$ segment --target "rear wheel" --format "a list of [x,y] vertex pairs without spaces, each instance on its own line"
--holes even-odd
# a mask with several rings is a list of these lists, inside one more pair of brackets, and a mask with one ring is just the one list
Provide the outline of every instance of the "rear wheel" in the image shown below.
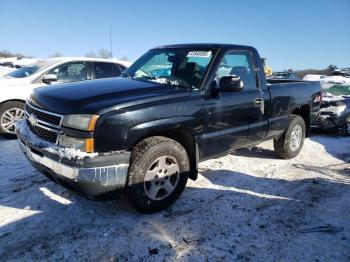
[[285,159],[290,159],[296,157],[300,152],[302,148],[304,142],[306,130],[305,123],[303,119],[299,116],[295,115],[291,115],[288,127],[284,134],[278,139],[274,139],[274,149],[278,156]]
[[148,213],[162,210],[173,204],[183,191],[187,183],[189,168],[189,162],[186,150],[180,144],[173,140],[163,137],[150,137],[140,142],[132,151],[128,180],[129,190],[129,195],[135,207],[140,211]]
[[10,101],[12,102],[7,102],[1,105],[0,108],[0,134],[6,137],[11,138],[16,138],[16,132],[15,127],[18,120],[23,119],[24,115],[24,103],[16,101]]

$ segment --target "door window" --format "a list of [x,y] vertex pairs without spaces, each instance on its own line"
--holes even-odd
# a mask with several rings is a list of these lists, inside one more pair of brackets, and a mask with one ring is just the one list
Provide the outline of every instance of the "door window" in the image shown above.
[[243,82],[244,86],[244,89],[256,89],[257,87],[256,76],[251,55],[247,52],[231,51],[226,54],[220,64],[217,72],[218,84],[220,81],[221,77],[225,76],[234,75],[239,76]]
[[57,81],[60,82],[70,82],[87,80],[87,68],[88,66],[86,62],[73,62],[75,63],[70,63],[62,65],[50,71],[48,74],[53,74],[57,76]]
[[120,75],[121,73],[120,69],[114,64],[112,63],[98,62],[94,62],[95,79],[106,78],[112,77],[116,77]]

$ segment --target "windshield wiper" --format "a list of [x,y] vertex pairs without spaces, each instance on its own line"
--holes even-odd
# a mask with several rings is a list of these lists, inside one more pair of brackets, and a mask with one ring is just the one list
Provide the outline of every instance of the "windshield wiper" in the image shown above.
[[135,77],[126,71],[123,71],[120,76],[123,77],[127,77],[132,79]]

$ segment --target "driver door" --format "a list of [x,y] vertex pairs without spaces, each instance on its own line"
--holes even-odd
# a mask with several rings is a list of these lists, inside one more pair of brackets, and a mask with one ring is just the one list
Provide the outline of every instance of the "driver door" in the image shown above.
[[[220,83],[221,77],[225,76],[234,75],[239,76],[244,85],[243,90],[236,92],[224,92],[219,90],[218,95],[208,100],[205,105],[205,109],[204,134],[201,142],[202,152],[202,158],[209,158],[218,155],[226,154],[229,151],[250,145],[262,140],[263,134],[259,131],[262,131],[261,123],[264,116],[264,95],[258,87],[257,82],[256,73],[251,54],[246,51],[228,51],[219,65],[216,76],[217,83]],[[250,132],[250,126],[254,131],[255,133]]]

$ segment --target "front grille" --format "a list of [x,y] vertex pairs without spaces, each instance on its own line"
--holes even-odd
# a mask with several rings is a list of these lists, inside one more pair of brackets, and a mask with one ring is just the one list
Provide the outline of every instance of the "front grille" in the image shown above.
[[55,113],[49,112],[45,110],[36,107],[26,102],[25,113],[26,120],[30,130],[35,134],[41,138],[52,143],[57,143],[58,134],[61,133],[61,129],[60,125],[63,118],[63,116]]
[[29,127],[30,130],[35,134],[41,138],[52,143],[56,143],[58,135],[58,133],[42,128],[38,126],[34,126],[30,123],[28,119],[27,118],[27,123]]
[[30,104],[26,104],[25,110],[29,115],[34,114],[37,118],[39,120],[49,123],[53,125],[59,126],[61,121],[62,117],[59,116],[55,114],[50,114],[49,112],[45,112],[42,110],[35,109],[34,107],[29,105]]

